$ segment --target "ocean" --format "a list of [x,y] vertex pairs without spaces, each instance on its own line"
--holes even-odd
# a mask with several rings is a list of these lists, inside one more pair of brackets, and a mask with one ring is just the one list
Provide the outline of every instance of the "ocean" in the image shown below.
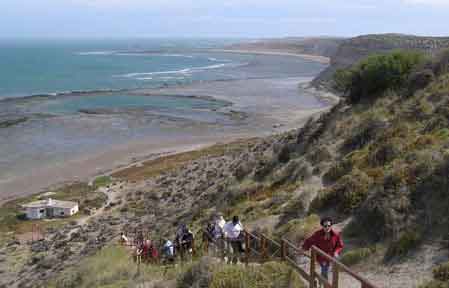
[[[163,147],[165,143],[191,143],[200,142],[201,137],[217,138],[232,134],[251,135],[253,131],[269,129],[274,121],[280,121],[276,115],[285,108],[296,109],[313,109],[323,107],[323,103],[298,88],[298,82],[313,77],[323,69],[325,65],[298,57],[228,53],[211,51],[241,40],[235,39],[105,39],[101,40],[1,39],[0,44],[0,193],[11,194],[11,184],[42,169],[61,167],[65,163],[133,142],[157,143]],[[37,176],[28,178],[32,183]]]

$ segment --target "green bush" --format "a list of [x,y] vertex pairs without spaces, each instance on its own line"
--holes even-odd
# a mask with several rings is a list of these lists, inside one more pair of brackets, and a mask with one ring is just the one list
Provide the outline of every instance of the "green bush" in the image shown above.
[[351,266],[359,263],[365,260],[374,253],[376,252],[376,248],[375,247],[371,247],[369,248],[360,248],[356,249],[346,252],[341,256],[340,261],[344,264],[348,266]]
[[350,159],[345,158],[345,159],[338,161],[330,167],[328,171],[323,175],[323,180],[328,183],[333,183],[335,182],[345,175],[346,175],[351,172],[352,168],[353,168],[353,164],[350,160]]
[[449,282],[444,282],[436,280],[434,280],[430,282],[423,285],[419,286],[419,288],[449,288]]
[[421,286],[418,288],[449,288],[449,262],[446,262],[446,263],[439,265],[435,268],[433,270],[433,276],[435,280],[432,280],[432,281]]
[[445,281],[449,281],[449,262],[447,262],[445,263],[440,265],[433,269],[433,275],[436,280]]
[[406,84],[409,77],[414,68],[419,64],[423,63],[425,59],[422,53],[407,51],[396,51],[389,54],[375,55],[370,56],[360,62],[354,67],[349,70],[336,73],[334,77],[335,82],[340,91],[349,93],[349,99],[351,103],[356,103],[363,99],[364,100],[373,99],[388,90],[396,90],[401,88]]
[[335,207],[339,211],[345,213],[350,213],[357,209],[361,203],[365,200],[368,194],[368,190],[372,183],[372,179],[363,172],[355,168],[350,174],[344,176],[333,185],[330,188],[322,190],[320,194],[311,202],[311,210],[318,210]]
[[446,73],[449,72],[449,49],[447,49],[443,51],[436,57],[435,58],[432,64],[434,73],[438,75],[441,75]]
[[202,286],[200,287],[217,288],[303,288],[304,286],[300,276],[290,267],[285,264],[274,262],[269,262],[258,266],[253,266],[245,267],[232,265],[228,265],[217,267],[210,282],[209,286]]
[[386,258],[387,260],[392,258],[396,256],[404,256],[410,251],[418,246],[421,240],[422,236],[419,231],[415,230],[408,230],[410,231],[403,232],[401,236],[400,236],[398,240],[392,242],[389,247],[386,254]]
[[109,185],[112,181],[112,180],[110,176],[100,176],[96,178],[95,179],[93,182],[94,187],[96,188],[103,187]]
[[279,238],[283,237],[290,240],[294,243],[298,243],[303,240],[307,237],[311,235],[314,231],[320,228],[320,216],[313,214],[309,216],[301,219],[294,219],[283,225],[276,231],[275,235]]

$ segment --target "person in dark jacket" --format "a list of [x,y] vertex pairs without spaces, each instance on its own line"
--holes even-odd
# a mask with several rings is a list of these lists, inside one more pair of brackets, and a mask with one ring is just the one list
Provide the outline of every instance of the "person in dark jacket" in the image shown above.
[[176,233],[175,244],[175,250],[179,251],[182,259],[183,259],[187,252],[190,256],[193,252],[193,246],[194,236],[193,234],[188,228],[185,224],[181,224]]
[[[333,222],[331,218],[328,217],[321,219],[320,223],[323,229],[318,230],[311,236],[304,241],[302,248],[305,251],[309,250],[313,245],[317,247],[332,257],[337,258],[340,254],[344,246],[341,238],[340,234],[332,229]],[[329,260],[319,255],[318,254],[317,260],[320,265],[321,269],[321,274],[324,278],[328,279],[328,274],[330,265]]]

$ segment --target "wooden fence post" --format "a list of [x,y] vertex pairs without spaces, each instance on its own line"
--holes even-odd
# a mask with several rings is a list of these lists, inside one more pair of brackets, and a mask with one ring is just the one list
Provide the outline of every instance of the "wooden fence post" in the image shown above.
[[203,246],[204,255],[208,255],[209,247],[209,241],[207,237],[204,237]]
[[247,266],[249,262],[250,250],[250,238],[248,233],[246,231],[245,233],[245,263]]
[[312,288],[316,288],[315,285],[315,269],[316,257],[316,253],[313,247],[312,246],[311,253],[310,270],[310,278],[309,287]]
[[332,288],[338,288],[339,284],[339,268],[337,264],[337,263],[334,262],[332,266],[333,271],[332,282]]
[[268,255],[267,240],[263,234],[261,234],[261,241],[262,241],[261,245],[262,251],[261,250],[262,254],[261,252],[262,259],[263,261],[267,260]]
[[287,249],[286,249],[287,247],[285,242],[284,239],[281,239],[281,257],[282,261],[285,261],[287,256]]

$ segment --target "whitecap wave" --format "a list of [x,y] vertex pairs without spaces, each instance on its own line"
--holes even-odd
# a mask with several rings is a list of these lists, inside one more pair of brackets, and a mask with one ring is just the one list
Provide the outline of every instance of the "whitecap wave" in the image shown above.
[[78,52],[75,54],[83,56],[96,55],[111,55],[117,52],[114,51],[89,51],[85,52]]
[[219,63],[221,64],[217,64],[199,67],[194,67],[177,70],[163,71],[147,72],[129,73],[121,75],[116,75],[113,77],[132,78],[140,78],[148,76],[156,75],[177,74],[185,75],[189,75],[193,73],[200,72],[205,70],[216,69],[226,67],[238,67],[248,65],[248,63]]
[[232,62],[232,60],[226,59],[219,59],[212,57],[210,57],[206,58],[210,61],[215,62]]
[[162,56],[171,57],[177,57],[188,58],[192,58],[196,57],[192,55],[176,54],[161,54]]

